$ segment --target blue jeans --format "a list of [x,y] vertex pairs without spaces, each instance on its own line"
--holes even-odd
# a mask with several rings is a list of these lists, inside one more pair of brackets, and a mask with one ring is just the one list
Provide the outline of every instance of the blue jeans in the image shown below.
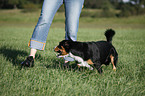
[[47,37],[49,30],[51,24],[55,14],[59,8],[64,2],[65,6],[65,39],[67,40],[72,39],[70,40],[76,41],[77,39],[77,35],[79,23],[79,19],[82,8],[84,1],[85,0],[44,0],[42,8],[40,17],[39,18],[38,22],[34,30],[31,38],[29,43],[29,47],[34,49],[43,50],[44,50],[46,42]]

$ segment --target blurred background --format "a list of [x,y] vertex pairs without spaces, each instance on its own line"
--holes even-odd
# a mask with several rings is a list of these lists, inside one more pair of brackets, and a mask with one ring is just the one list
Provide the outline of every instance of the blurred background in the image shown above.
[[[80,28],[93,28],[104,29],[108,28],[133,29],[138,29],[145,28],[145,0],[85,0],[83,9],[82,10],[80,18]],[[0,26],[8,27],[12,26],[13,27],[19,27],[17,26],[26,27],[30,27],[33,29],[35,26],[38,20],[40,14],[43,1],[44,0],[0,0]],[[64,13],[65,9],[64,8],[64,3],[59,9],[54,18],[51,27],[60,28],[64,28],[65,17]]]
[[[101,11],[101,12],[97,13],[99,12],[92,13],[94,12],[88,12],[84,11],[81,16],[83,17],[83,16],[100,17],[128,17],[128,16],[144,14],[145,12],[145,0],[85,0],[84,7],[86,9],[97,9]],[[23,12],[29,12],[36,11],[41,8],[43,1],[44,0],[0,0],[0,9],[23,9]],[[63,6],[58,10],[60,11],[64,11],[64,7]]]

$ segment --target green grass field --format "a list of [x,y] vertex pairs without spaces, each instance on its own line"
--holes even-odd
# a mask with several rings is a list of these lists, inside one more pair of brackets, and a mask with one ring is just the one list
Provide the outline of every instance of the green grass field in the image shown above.
[[104,31],[108,28],[112,28],[116,31],[116,35],[113,39],[113,44],[118,52],[119,54],[119,60],[117,66],[117,70],[115,73],[112,69],[112,65],[106,66],[102,66],[104,73],[100,76],[96,70],[90,71],[85,68],[80,69],[76,66],[74,62],[71,62],[70,67],[67,69],[62,67],[63,61],[64,60],[56,58],[56,55],[52,48],[57,45],[59,41],[63,40],[65,35],[64,28],[64,13],[57,13],[55,17],[49,33],[46,46],[45,51],[38,51],[36,57],[35,64],[34,68],[26,68],[20,69],[19,65],[29,54],[30,48],[27,47],[30,38],[37,21],[40,12],[28,13],[22,13],[21,10],[0,10],[0,73],[0,96],[55,96],[145,96],[145,15],[125,18],[94,18],[86,17],[80,18],[80,26],[78,34],[78,41],[90,41],[105,40]]

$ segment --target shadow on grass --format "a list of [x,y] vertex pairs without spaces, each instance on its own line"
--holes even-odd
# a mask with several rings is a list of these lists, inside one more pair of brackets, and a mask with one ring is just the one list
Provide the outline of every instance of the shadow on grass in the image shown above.
[[[5,58],[6,56],[6,60],[12,62],[13,66],[20,66],[21,62],[25,61],[23,60],[25,59],[21,59],[18,57],[27,57],[28,55],[29,54],[25,51],[14,49],[9,46],[4,46],[0,48],[0,54],[2,54]],[[66,67],[60,65],[64,65],[62,64],[63,60],[57,60],[57,58],[48,58],[51,59],[52,64],[50,65],[43,65],[47,68],[51,68],[54,69],[58,68],[59,69],[66,69]],[[40,54],[36,54],[37,59],[38,61],[42,61],[42,63],[44,59]],[[75,63],[74,65],[70,65],[67,67],[72,68],[74,69],[76,67]],[[50,60],[47,60],[48,63]]]
[[[38,61],[41,62],[42,62],[45,60],[43,59],[47,59],[44,61],[48,62],[50,62],[51,59],[51,64],[47,64],[45,63],[41,66],[44,66],[49,69],[57,69],[71,71],[84,71],[88,69],[84,67],[81,68],[78,68],[76,62],[69,62],[71,63],[65,66],[62,64],[64,64],[64,60],[63,59],[59,59],[52,57],[48,57],[50,58],[44,57],[44,58],[39,54],[36,55]],[[29,54],[25,51],[14,49],[9,46],[9,47],[4,46],[0,48],[0,54],[2,54],[5,58],[6,56],[6,60],[10,62],[12,62],[13,66],[19,66],[19,69],[21,69],[21,62],[22,62],[26,59],[22,59],[18,57],[27,57],[28,55]]]
[[69,71],[73,72],[71,71],[76,72],[76,71],[79,72],[84,72],[89,71],[87,72],[92,73],[94,71],[95,72],[93,69],[92,71],[90,70],[86,67],[82,67],[78,68],[77,64],[79,63],[75,61],[72,61],[65,65],[64,62],[64,60],[63,59],[59,59],[51,57],[52,58],[49,58],[48,63],[50,59],[51,61],[53,64],[44,64],[45,67],[49,69],[57,69],[62,70]]
[[66,65],[64,65],[64,60],[62,59],[63,60],[60,59],[56,60],[58,59],[55,58],[51,59],[53,63],[52,65],[47,65],[49,64],[45,65],[47,67],[45,68],[52,69],[57,69],[70,71],[78,69],[76,62],[71,62]]
[[19,60],[18,57],[18,56],[22,56],[23,57],[28,56],[28,53],[24,51],[13,49],[10,48],[12,47],[6,48],[8,47],[4,46],[0,48],[0,54],[3,54],[4,57],[6,57],[6,60],[12,62],[13,65],[15,66],[19,65],[22,61],[23,60]]

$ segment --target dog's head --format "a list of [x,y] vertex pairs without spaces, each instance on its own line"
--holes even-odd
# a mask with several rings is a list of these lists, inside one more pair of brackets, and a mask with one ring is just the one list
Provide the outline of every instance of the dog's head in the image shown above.
[[68,55],[68,54],[70,51],[71,46],[71,42],[74,42],[70,40],[64,40],[58,43],[60,44],[54,48],[54,51],[60,54],[57,55],[57,57],[62,57]]

